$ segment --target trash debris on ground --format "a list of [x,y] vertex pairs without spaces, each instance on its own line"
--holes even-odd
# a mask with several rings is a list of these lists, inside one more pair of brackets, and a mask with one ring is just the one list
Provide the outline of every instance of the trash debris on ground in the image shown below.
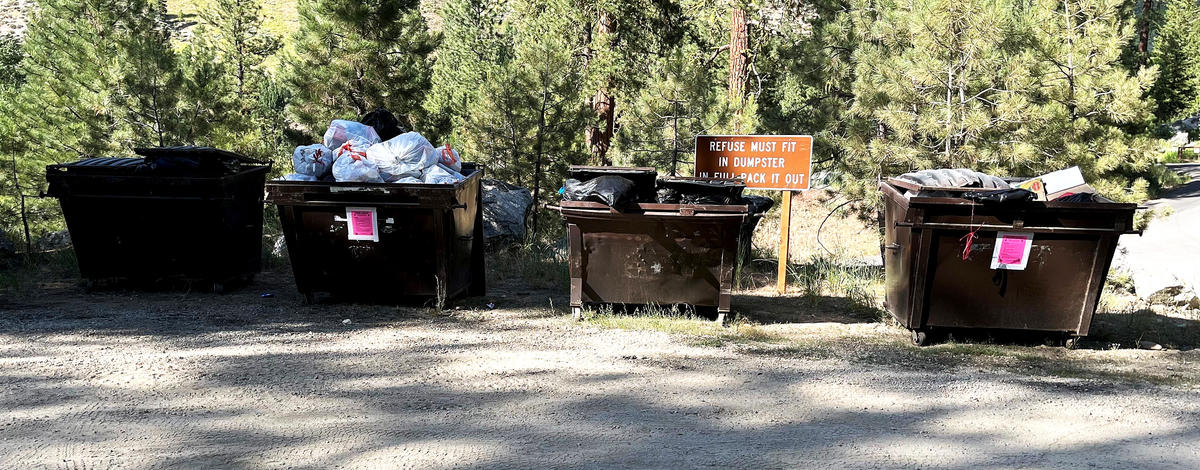
[[260,298],[272,298],[276,296],[272,293],[262,293],[260,296]]

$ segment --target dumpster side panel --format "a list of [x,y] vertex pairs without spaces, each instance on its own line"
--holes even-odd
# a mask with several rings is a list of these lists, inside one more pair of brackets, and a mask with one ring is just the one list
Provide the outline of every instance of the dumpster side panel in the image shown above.
[[903,198],[894,198],[885,194],[886,200],[884,249],[885,255],[885,303],[888,310],[897,321],[906,326],[912,328],[911,307],[912,300],[910,296],[913,259],[912,229],[900,226],[895,223],[899,220],[903,220],[907,212],[907,205]]
[[261,263],[262,213],[262,189],[268,168],[264,167],[223,178],[145,177],[78,175],[54,172],[47,176],[61,204],[72,238],[82,277],[93,280],[115,280],[141,283],[175,279],[224,282],[248,278],[259,271]]
[[[927,300],[926,326],[993,328],[1073,332],[1079,329],[1080,319],[1094,284],[1092,276],[1098,240],[1094,237],[1035,234],[1026,270],[991,270],[990,265],[997,233],[979,233],[979,238],[973,243],[967,260],[962,259],[964,231],[932,231],[935,238],[929,296]],[[1082,285],[1084,292],[1077,291]]]
[[728,292],[731,288],[731,272],[736,256],[738,235],[742,221],[740,217],[711,218],[697,217],[656,217],[614,215],[597,218],[568,216],[572,251],[571,263],[573,306],[577,291],[581,302],[625,303],[630,304],[684,304],[715,307],[720,311],[728,311]]

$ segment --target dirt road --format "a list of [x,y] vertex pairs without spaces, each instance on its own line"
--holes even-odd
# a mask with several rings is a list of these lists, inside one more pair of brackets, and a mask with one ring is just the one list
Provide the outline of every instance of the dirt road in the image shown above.
[[1072,378],[932,363],[851,360],[832,351],[823,358],[748,353],[736,344],[704,347],[665,333],[601,329],[572,322],[548,308],[549,299],[493,288],[501,309],[467,308],[441,316],[422,309],[340,305],[300,306],[286,276],[277,273],[249,289],[225,295],[171,293],[86,295],[71,286],[54,287],[0,305],[0,468],[104,469],[193,468],[820,468],[1199,468],[1200,402],[1194,389],[1133,382]]

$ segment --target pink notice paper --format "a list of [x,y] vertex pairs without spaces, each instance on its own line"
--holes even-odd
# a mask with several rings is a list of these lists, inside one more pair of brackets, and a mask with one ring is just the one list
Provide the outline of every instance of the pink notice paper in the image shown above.
[[1001,245],[999,249],[998,262],[1004,264],[1021,264],[1025,252],[1026,244],[1029,243],[1029,239],[1014,237],[1006,237],[1001,239]]
[[372,221],[372,211],[351,211],[351,220],[352,234],[358,236],[365,236],[369,237],[374,235],[373,231],[374,229]]

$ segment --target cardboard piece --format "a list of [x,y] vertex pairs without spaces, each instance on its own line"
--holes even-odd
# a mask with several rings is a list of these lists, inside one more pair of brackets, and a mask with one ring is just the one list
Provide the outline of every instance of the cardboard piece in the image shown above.
[[1067,195],[1078,193],[1097,193],[1085,181],[1079,168],[1076,166],[1045,174],[1017,184],[1018,188],[1030,190],[1035,194],[1034,200],[1047,201],[1054,200]]

